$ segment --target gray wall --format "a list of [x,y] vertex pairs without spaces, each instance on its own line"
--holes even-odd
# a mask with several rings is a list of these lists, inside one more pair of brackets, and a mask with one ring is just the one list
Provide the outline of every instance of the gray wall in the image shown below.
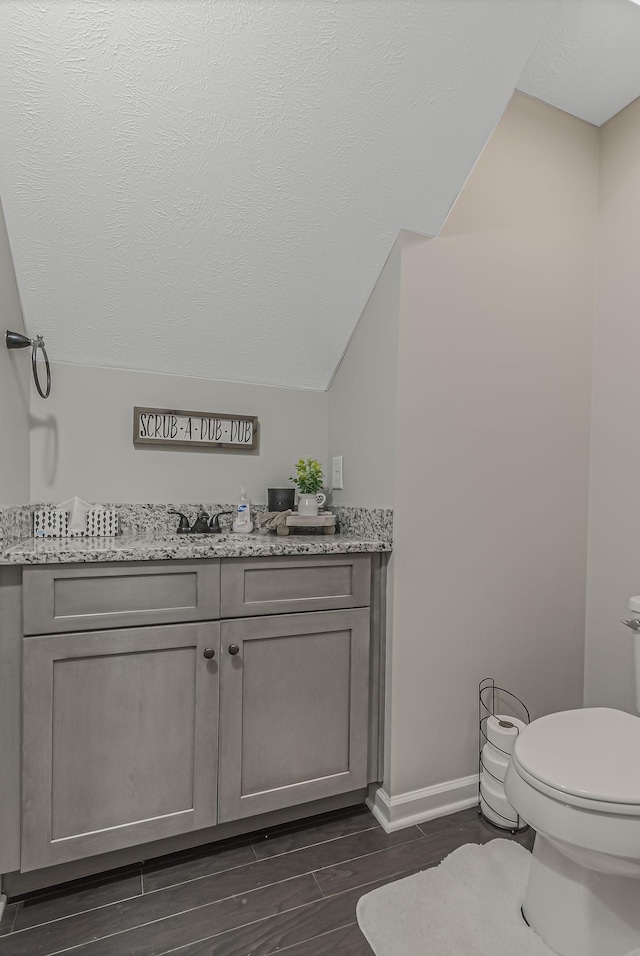
[[1,306],[0,329],[0,440],[0,506],[26,503],[29,499],[29,393],[30,353],[26,351],[9,351],[5,348],[4,337],[6,329],[24,333],[24,324],[7,231],[3,211],[0,204],[0,298]]
[[[297,458],[312,456],[326,463],[328,400],[326,392],[222,382],[134,371],[96,368],[59,363],[53,366],[54,386],[47,407],[47,419],[37,421],[32,431],[32,501],[60,501],[76,494],[90,501],[166,502],[171,501],[234,501],[242,481],[253,501],[265,503],[267,486],[287,486]],[[179,449],[132,445],[133,407],[140,406],[258,415],[260,426],[259,451],[252,453],[219,450]]]
[[334,455],[343,455],[343,489],[332,492],[335,504],[356,505],[368,507],[393,507],[396,458],[396,409],[398,342],[398,325],[401,273],[401,238],[397,239],[367,303],[329,389],[329,465]]
[[[401,232],[393,246],[328,390],[329,422],[328,456],[329,468],[334,455],[343,455],[343,489],[332,491],[332,500],[337,504],[392,508],[395,502],[398,365],[399,320],[402,274],[402,253],[403,236]],[[385,702],[385,779],[388,779],[391,754],[391,696],[387,694]],[[393,585],[395,562],[392,554],[387,566],[387,629],[391,635],[393,608]],[[392,648],[389,640],[386,650],[386,680],[390,679],[392,664]]]
[[403,244],[397,420],[397,455],[391,691],[391,765],[386,787],[392,796],[471,775],[477,769],[477,684],[488,675],[526,699],[533,716],[582,704],[591,357],[598,175],[598,131],[594,127],[518,93],[509,105],[437,240],[407,235]]
[[599,212],[598,288],[594,344],[593,403],[590,494],[588,598],[585,675],[585,705],[590,706],[609,706],[635,712],[631,631],[619,624],[620,618],[629,616],[627,605],[628,597],[640,593],[640,387],[638,373],[640,358],[640,98],[607,123],[601,130]]

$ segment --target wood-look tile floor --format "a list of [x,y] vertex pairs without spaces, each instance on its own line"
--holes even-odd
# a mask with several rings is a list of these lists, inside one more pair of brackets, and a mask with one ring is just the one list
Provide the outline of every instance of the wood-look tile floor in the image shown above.
[[[359,807],[256,833],[244,838],[157,859],[102,876],[76,882],[8,904],[0,924],[0,956],[51,956],[60,952],[76,956],[164,956],[263,956],[276,952],[291,956],[320,956],[324,954],[363,956],[373,953],[356,925],[355,909],[358,899],[372,888],[432,866],[461,845],[511,837],[482,820],[474,808],[387,835],[366,808]],[[512,838],[531,849],[534,833],[526,830]]]

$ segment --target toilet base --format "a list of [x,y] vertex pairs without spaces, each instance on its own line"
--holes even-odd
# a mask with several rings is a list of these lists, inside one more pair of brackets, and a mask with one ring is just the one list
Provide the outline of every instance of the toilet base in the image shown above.
[[523,914],[531,927],[558,956],[634,956],[640,952],[640,879],[603,873],[584,866],[562,853],[557,844],[539,833],[536,837],[527,887],[523,907]]

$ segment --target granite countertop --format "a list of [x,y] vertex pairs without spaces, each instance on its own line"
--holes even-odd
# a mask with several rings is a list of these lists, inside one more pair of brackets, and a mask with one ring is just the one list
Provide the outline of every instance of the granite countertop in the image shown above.
[[0,552],[0,565],[31,565],[61,563],[74,563],[239,557],[281,555],[390,552],[391,546],[388,541],[349,534],[321,535],[292,534],[283,537],[261,529],[248,535],[232,534],[208,535],[180,535],[128,532],[114,537],[52,538],[25,539]]

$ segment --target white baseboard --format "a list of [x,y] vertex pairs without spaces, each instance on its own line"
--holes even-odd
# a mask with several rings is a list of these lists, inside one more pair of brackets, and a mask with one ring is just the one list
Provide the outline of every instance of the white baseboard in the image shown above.
[[387,833],[421,823],[431,819],[472,807],[478,803],[478,774],[449,781],[419,790],[408,792],[390,797],[382,787],[376,791],[374,800],[367,799],[367,805]]

